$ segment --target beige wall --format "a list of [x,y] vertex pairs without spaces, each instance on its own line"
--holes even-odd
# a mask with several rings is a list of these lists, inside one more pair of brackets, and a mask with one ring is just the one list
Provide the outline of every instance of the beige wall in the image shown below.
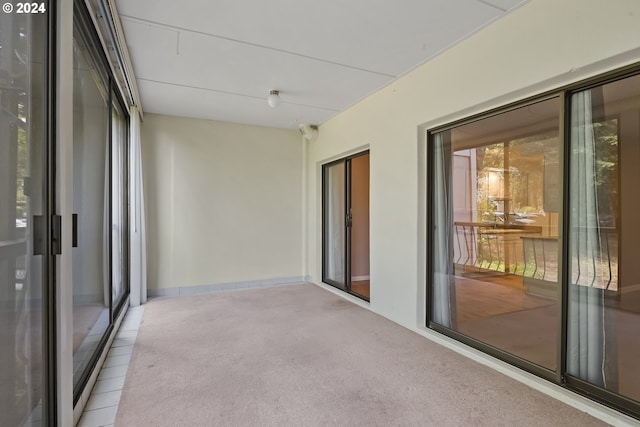
[[320,126],[318,139],[307,147],[306,178],[308,185],[307,221],[309,225],[306,239],[309,246],[307,266],[314,283],[321,283],[321,192],[320,171],[322,163],[370,147],[371,309],[411,329],[424,325],[425,261],[425,205],[425,144],[421,124],[426,128],[441,124],[530,96],[616,68],[640,61],[640,1],[533,0],[522,7]]
[[141,129],[146,209],[148,256],[148,286],[149,290],[302,276],[302,144],[299,132],[219,122],[146,114]]

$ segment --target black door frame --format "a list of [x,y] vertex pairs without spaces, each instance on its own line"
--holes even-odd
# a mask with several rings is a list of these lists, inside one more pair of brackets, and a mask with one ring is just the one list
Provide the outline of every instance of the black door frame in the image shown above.
[[[351,161],[356,158],[370,154],[369,150],[366,150],[322,165],[322,281],[337,288],[368,302],[370,299],[362,295],[352,291],[351,284],[351,247],[352,215],[352,198]],[[344,285],[331,279],[327,278],[326,269],[326,260],[325,255],[328,242],[326,233],[327,227],[328,216],[325,211],[326,203],[326,189],[325,185],[327,169],[338,164],[344,164],[345,170],[345,201],[344,199],[345,209],[344,215],[345,221],[345,240],[343,249],[345,262],[345,281]]]

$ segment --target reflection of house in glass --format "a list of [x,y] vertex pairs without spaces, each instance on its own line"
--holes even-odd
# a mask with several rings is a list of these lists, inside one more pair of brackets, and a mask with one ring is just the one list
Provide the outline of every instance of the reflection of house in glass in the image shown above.
[[[453,175],[454,211],[454,258],[458,272],[463,274],[499,272],[557,283],[557,270],[558,202],[549,200],[553,197],[545,194],[545,189],[552,181],[559,182],[558,167],[552,164],[552,158],[557,159],[558,143],[557,132],[549,131],[548,124],[543,123],[531,129],[529,134],[503,135],[505,142],[481,141],[486,137],[480,132],[475,132],[478,142],[470,141],[459,144],[454,139],[454,171]],[[489,121],[486,131],[490,131],[500,124]],[[514,116],[522,116],[527,113],[515,111],[507,114]],[[455,145],[462,145],[464,149],[456,150]],[[542,111],[549,107],[538,106]],[[545,204],[556,210],[551,211]]]
[[[555,134],[543,133],[494,144],[457,150],[453,154],[454,259],[457,271],[465,273],[487,271],[507,273],[523,277],[522,283],[527,292],[537,295],[555,297],[558,274],[558,227],[560,204],[559,189],[558,138]],[[598,253],[589,255],[590,268],[574,268],[575,283],[592,285],[614,291],[617,289],[617,263],[618,239],[614,227],[600,227]],[[616,159],[611,159],[614,152],[605,152],[597,164],[601,167],[597,172],[598,192],[608,194],[605,187],[615,172]],[[576,254],[574,264],[584,266],[586,254]],[[600,224],[613,218],[612,214],[605,212],[600,215]],[[600,137],[612,139],[615,135],[604,133]],[[605,123],[599,128],[607,128]]]

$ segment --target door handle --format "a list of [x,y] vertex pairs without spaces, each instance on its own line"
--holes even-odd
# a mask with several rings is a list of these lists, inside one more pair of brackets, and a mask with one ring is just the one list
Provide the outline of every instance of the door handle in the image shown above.
[[78,247],[78,214],[72,214],[72,247]]

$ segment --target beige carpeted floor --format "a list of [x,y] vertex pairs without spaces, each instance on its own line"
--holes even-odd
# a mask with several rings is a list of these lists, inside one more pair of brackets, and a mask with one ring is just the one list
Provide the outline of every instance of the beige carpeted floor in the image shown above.
[[587,426],[604,425],[597,420],[490,369],[440,346],[404,328],[313,285],[295,285],[226,293],[152,300],[146,306],[116,419],[116,426],[516,426]]

